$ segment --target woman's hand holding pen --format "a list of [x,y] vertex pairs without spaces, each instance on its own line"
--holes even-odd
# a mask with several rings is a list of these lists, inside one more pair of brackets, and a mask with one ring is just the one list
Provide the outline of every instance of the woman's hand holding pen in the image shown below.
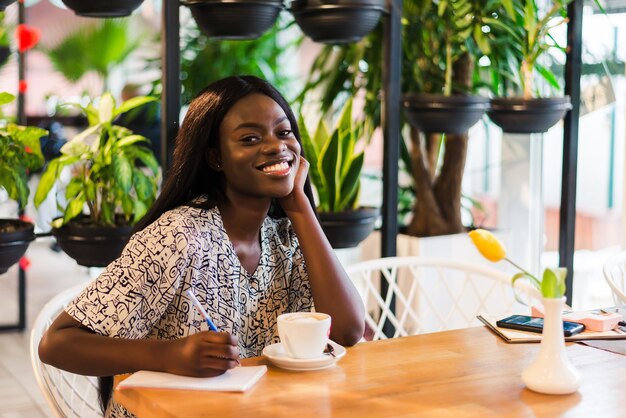
[[165,360],[170,366],[168,371],[175,374],[198,377],[210,377],[219,375],[239,365],[239,352],[237,344],[237,338],[225,332],[218,332],[204,331],[176,340],[172,341],[172,350],[168,352]]

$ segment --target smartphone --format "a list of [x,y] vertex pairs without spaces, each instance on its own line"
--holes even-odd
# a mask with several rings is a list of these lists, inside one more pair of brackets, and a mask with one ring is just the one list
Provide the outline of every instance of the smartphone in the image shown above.
[[[496,322],[497,327],[526,331],[541,333],[543,328],[543,318],[520,315],[513,315]],[[581,332],[586,328],[583,324],[566,321],[564,321],[564,335],[567,337],[572,336]]]

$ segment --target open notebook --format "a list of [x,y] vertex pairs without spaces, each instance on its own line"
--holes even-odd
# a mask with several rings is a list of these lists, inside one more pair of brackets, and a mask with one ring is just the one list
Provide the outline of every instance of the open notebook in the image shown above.
[[263,366],[241,367],[237,367],[229,370],[220,376],[204,378],[200,378],[176,375],[167,373],[148,371],[139,371],[133,374],[118,385],[120,389],[131,387],[177,389],[207,391],[216,391],[243,392],[253,387],[267,371],[267,366]]

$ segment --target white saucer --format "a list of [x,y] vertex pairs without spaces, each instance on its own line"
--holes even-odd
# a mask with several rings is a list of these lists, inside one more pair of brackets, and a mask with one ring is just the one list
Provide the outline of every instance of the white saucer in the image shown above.
[[346,349],[342,346],[332,341],[328,341],[334,349],[335,358],[327,354],[326,354],[310,359],[296,359],[288,357],[284,349],[280,343],[273,344],[265,347],[262,353],[272,364],[278,367],[289,370],[302,371],[318,370],[331,367],[346,354]]

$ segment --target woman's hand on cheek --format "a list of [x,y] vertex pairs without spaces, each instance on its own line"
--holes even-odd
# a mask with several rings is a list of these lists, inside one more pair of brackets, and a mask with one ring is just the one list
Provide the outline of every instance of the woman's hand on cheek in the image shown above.
[[304,204],[308,205],[310,204],[304,192],[304,185],[306,181],[310,164],[304,157],[300,156],[297,166],[294,181],[294,186],[291,192],[286,196],[279,199],[280,204],[285,212],[294,211],[298,211],[299,205]]

